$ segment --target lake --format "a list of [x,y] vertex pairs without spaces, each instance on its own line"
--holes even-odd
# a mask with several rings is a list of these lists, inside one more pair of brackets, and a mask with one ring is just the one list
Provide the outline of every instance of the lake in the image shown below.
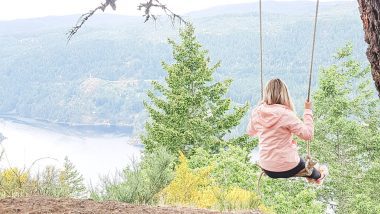
[[5,152],[3,158],[0,162],[0,167],[3,168],[13,167],[28,168],[37,160],[39,160],[32,166],[32,172],[36,172],[43,169],[46,165],[63,166],[65,155],[76,166],[77,170],[81,172],[85,179],[86,184],[92,183],[96,185],[99,181],[99,175],[114,175],[117,170],[121,170],[132,163],[132,161],[139,161],[143,147],[142,145],[128,135],[130,131],[126,131],[127,135],[122,133],[125,127],[111,127],[107,125],[84,126],[80,125],[72,126],[64,124],[58,124],[35,120],[3,116],[0,119],[0,133],[6,138],[0,143]]

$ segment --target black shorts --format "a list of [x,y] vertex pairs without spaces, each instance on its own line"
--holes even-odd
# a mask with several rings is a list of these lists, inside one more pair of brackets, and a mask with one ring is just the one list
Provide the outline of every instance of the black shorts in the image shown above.
[[[272,178],[289,178],[294,176],[298,173],[305,168],[305,162],[301,157],[299,164],[295,167],[294,168],[287,171],[279,172],[274,172],[263,169],[263,170],[265,173],[267,175]],[[322,176],[321,175],[318,170],[317,171],[314,167],[312,173],[310,176],[304,176],[306,177],[314,179],[318,179]]]

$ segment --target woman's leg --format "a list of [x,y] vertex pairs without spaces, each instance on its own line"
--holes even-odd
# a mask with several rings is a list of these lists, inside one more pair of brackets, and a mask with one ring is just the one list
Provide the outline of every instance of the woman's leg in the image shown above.
[[313,168],[312,173],[310,176],[305,176],[308,178],[310,178],[316,180],[322,177],[321,176],[321,175],[319,171],[315,168]]
[[[305,169],[305,162],[301,157],[298,165],[294,168],[290,170],[281,172],[276,172],[268,171],[264,169],[262,170],[266,173],[265,174],[272,178],[289,178],[294,176],[300,172]],[[320,169],[313,168],[312,173],[310,176],[305,176],[306,179],[310,182],[314,182],[318,184],[321,184],[328,173],[328,170],[326,166],[322,166],[318,168]]]
[[323,182],[325,178],[328,174],[328,169],[326,165],[322,165],[317,168],[319,169],[313,168],[313,171],[311,175],[306,177],[306,179],[309,181],[307,182],[315,183],[319,185],[321,185]]
[[294,168],[290,170],[281,172],[276,172],[270,171],[263,169],[262,169],[265,173],[267,175],[272,178],[289,178],[294,176],[299,172],[305,168],[305,162],[301,157],[299,164]]

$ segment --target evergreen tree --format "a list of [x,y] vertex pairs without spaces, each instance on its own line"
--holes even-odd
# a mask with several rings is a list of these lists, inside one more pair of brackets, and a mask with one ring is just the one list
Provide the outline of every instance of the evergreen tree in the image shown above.
[[169,39],[169,43],[173,49],[174,64],[170,64],[163,62],[162,65],[164,69],[168,74],[166,78],[166,84],[161,84],[157,82],[152,83],[155,92],[148,90],[148,96],[151,100],[151,104],[146,102],[144,104],[150,116],[150,120],[146,124],[146,135],[142,137],[142,141],[145,145],[146,150],[150,151],[159,146],[165,146],[170,152],[175,153],[182,151],[186,154],[191,154],[195,148],[201,147],[212,152],[217,152],[220,148],[232,143],[246,143],[248,139],[244,136],[234,139],[226,140],[226,136],[240,121],[247,111],[248,105],[246,104],[240,107],[235,106],[232,111],[232,102],[230,98],[224,98],[227,91],[233,81],[229,80],[218,82],[213,81],[213,74],[220,65],[220,62],[210,67],[210,60],[206,52],[195,38],[193,25],[187,25],[180,33],[181,42],[177,43]]
[[65,157],[64,162],[64,166],[60,173],[59,178],[62,194],[66,196],[80,198],[86,195],[86,189],[84,183],[83,185],[84,180],[83,177],[78,171],[75,167],[73,163],[67,158],[69,157]]
[[80,174],[72,162],[65,156],[63,168],[59,169],[53,166],[46,166],[42,173],[38,173],[37,175],[33,180],[36,190],[35,190],[37,195],[40,195],[54,197],[66,197],[83,198],[86,194],[86,188],[83,182],[84,182],[83,176]]

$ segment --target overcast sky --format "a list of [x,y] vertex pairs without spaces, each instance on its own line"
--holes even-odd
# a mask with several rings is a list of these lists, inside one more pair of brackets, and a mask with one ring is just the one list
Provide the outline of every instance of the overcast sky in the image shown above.
[[[74,14],[80,14],[98,6],[100,3],[106,0],[98,0],[0,0],[0,20],[9,20],[49,16],[56,16]],[[161,0],[161,2],[167,4],[171,9],[177,13],[185,13],[191,11],[198,10],[220,5],[252,2],[256,2],[259,0]],[[148,0],[117,0],[117,11],[114,12],[109,8],[106,13],[133,15],[141,15],[141,12],[136,9],[138,4]],[[355,1],[353,0],[320,0],[323,1]],[[290,1],[288,0],[276,0],[279,1]],[[266,0],[263,1],[264,4]]]

